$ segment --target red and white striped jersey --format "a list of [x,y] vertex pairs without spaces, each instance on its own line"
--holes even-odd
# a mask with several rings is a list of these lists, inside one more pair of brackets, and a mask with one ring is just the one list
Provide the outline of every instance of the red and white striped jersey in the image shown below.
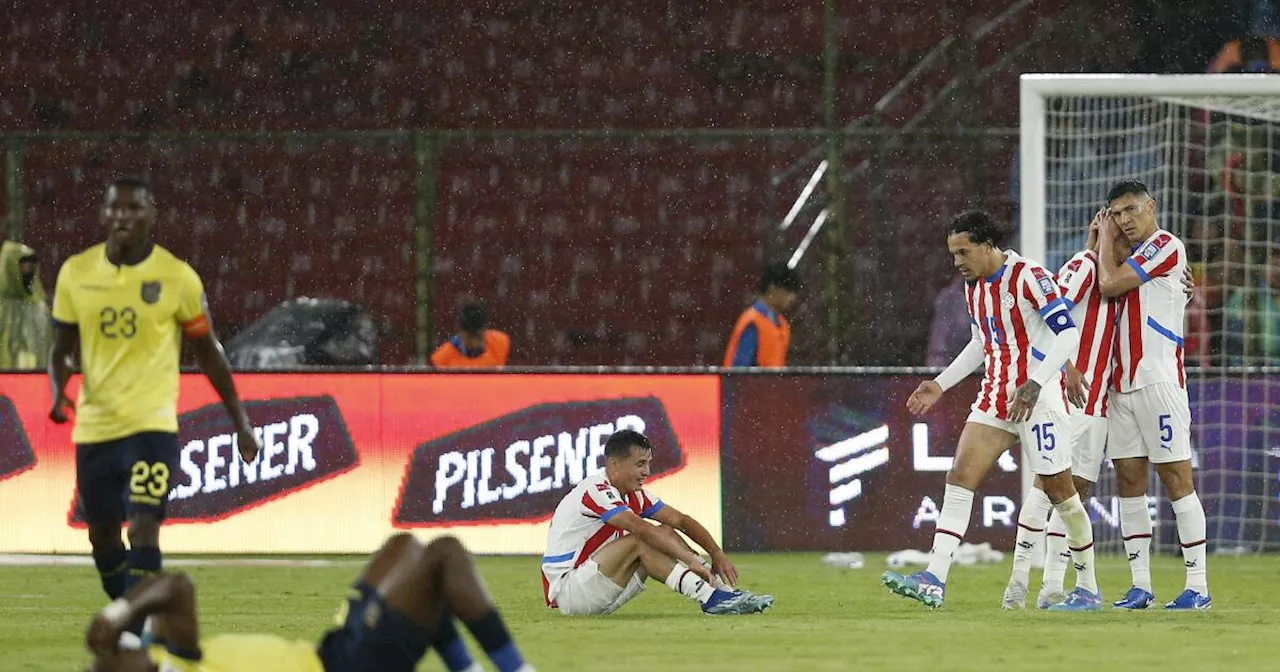
[[628,533],[607,523],[611,517],[628,509],[645,518],[650,518],[664,507],[663,501],[651,496],[642,489],[622,495],[603,474],[581,480],[561,501],[553,514],[548,534],[547,548],[542,560],[542,581],[546,603],[553,607],[564,575],[585,562],[604,544]]
[[[968,309],[972,320],[984,344],[985,370],[982,388],[974,405],[975,410],[993,414],[1001,420],[1007,420],[1008,408],[1015,390],[1028,380],[1035,361],[1042,360],[1055,333],[1046,320],[1051,317],[1070,326],[1069,312],[1060,296],[1057,281],[1043,266],[1012,251],[1006,251],[1006,261],[996,272],[967,286]],[[1061,375],[1056,375],[1046,387],[1056,387],[1056,392],[1062,392]]]
[[1127,392],[1157,383],[1170,382],[1185,388],[1183,331],[1184,327],[1186,300],[1182,279],[1187,263],[1185,247],[1181,240],[1168,231],[1158,229],[1151,237],[1135,248],[1135,253],[1124,263],[1134,269],[1143,283],[1117,299],[1119,315],[1115,370],[1113,378],[1116,391]]
[[1079,349],[1074,361],[1076,367],[1084,376],[1088,391],[1087,400],[1083,410],[1086,415],[1106,418],[1108,397],[1112,373],[1116,323],[1119,302],[1103,296],[1099,286],[1097,253],[1087,250],[1074,255],[1060,270],[1058,281],[1061,294],[1070,308],[1073,320],[1081,332]]

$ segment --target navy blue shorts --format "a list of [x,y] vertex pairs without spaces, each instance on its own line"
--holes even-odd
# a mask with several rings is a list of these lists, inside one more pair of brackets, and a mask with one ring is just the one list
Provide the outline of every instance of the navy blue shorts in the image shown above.
[[119,525],[136,513],[147,513],[164,520],[168,497],[177,473],[180,451],[176,433],[160,432],[142,432],[122,438],[102,443],[76,444],[76,484],[81,518],[89,525]]
[[353,589],[347,600],[345,611],[346,616],[340,626],[326,633],[318,647],[318,654],[326,672],[413,672],[432,644],[434,636],[407,616],[388,607],[382,596],[366,583],[360,582]]

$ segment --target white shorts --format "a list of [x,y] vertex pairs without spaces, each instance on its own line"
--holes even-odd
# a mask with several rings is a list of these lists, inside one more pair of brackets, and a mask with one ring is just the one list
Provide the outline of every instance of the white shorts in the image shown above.
[[598,564],[593,560],[588,560],[563,576],[560,588],[554,599],[561,613],[567,615],[602,615],[612,613],[641,593],[645,588],[643,575],[639,572],[633,574],[626,587],[620,587],[600,572]]
[[[991,411],[972,410],[966,421],[992,426],[1019,437],[1034,474],[1045,476],[1054,475],[1071,468],[1073,448],[1070,418],[1057,390],[1047,385],[1029,420],[1016,424],[999,418]],[[1045,399],[1050,393],[1057,396]]]
[[1070,420],[1073,447],[1072,474],[1094,483],[1098,481],[1104,455],[1106,450],[1109,424],[1107,418],[1088,415],[1073,410]]
[[1186,389],[1172,383],[1157,383],[1129,392],[1111,392],[1108,407],[1109,424],[1107,446],[1107,455],[1111,460],[1144,457],[1155,463],[1173,463],[1192,459],[1189,438],[1191,417]]

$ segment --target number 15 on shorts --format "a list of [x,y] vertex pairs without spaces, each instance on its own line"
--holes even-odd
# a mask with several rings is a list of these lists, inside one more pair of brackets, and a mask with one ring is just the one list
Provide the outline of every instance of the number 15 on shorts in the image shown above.
[[1055,423],[1050,422],[1032,426],[1032,431],[1036,441],[1036,450],[1047,460],[1053,460],[1049,455],[1044,455],[1044,453],[1051,453],[1056,447],[1056,436],[1053,430]]

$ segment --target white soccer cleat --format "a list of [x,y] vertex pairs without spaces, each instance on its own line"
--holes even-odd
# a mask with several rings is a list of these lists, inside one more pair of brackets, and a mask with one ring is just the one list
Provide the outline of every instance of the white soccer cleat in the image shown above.
[[1065,601],[1066,596],[1063,590],[1059,589],[1042,588],[1037,598],[1036,605],[1037,609],[1043,610]]
[[1002,600],[1001,608],[1007,610],[1021,610],[1025,609],[1028,592],[1027,587],[1023,584],[1011,580],[1006,587]]

